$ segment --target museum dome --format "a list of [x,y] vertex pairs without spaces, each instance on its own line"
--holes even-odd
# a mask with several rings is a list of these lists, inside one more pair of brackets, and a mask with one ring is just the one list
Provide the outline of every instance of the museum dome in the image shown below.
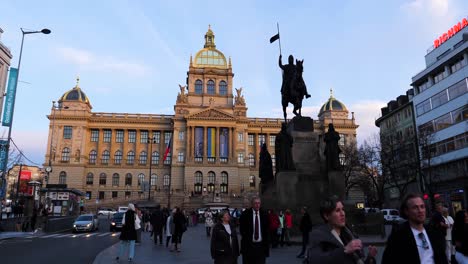
[[209,29],[205,35],[205,43],[204,48],[198,51],[193,62],[193,66],[198,67],[213,67],[226,69],[228,66],[226,59],[223,53],[216,49],[215,40],[215,36],[209,25]]
[[348,111],[345,105],[335,98],[333,96],[332,90],[330,90],[330,98],[324,103],[320,109],[319,116],[323,113],[327,111],[344,111],[348,112]]
[[64,93],[60,99],[59,98],[59,102],[70,101],[74,101],[81,102],[85,103],[90,104],[90,102],[88,98],[84,92],[83,92],[79,86],[79,78],[77,78],[77,82],[75,87],[74,87],[70,90]]

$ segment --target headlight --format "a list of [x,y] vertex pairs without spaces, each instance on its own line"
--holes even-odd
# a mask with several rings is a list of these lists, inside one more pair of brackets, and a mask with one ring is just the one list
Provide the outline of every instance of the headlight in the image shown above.
[[115,225],[116,223],[115,222],[111,222],[111,225]]
[[86,227],[89,227],[93,224],[90,223],[86,225],[88,226]]
[[76,224],[73,224],[73,227],[76,228]]

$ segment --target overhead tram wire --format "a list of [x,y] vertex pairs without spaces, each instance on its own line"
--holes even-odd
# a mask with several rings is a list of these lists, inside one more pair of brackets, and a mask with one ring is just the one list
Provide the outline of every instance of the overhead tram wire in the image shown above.
[[12,138],[11,137],[11,142],[12,142],[14,146],[20,154],[23,157],[29,162],[33,165],[40,166],[41,166],[41,164],[34,162],[25,155],[21,149],[19,149],[19,148],[16,144]]

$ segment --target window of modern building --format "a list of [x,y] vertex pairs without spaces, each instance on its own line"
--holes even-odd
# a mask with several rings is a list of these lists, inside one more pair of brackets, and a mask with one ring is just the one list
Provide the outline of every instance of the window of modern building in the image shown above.
[[97,129],[91,129],[91,142],[98,142],[99,140],[99,130]]
[[159,163],[159,156],[160,158],[159,152],[156,151],[152,153],[152,158],[151,165],[158,165]]
[[249,155],[248,153],[249,165],[250,167],[254,167],[255,165],[255,159],[254,154],[250,153]]
[[257,185],[256,184],[255,182],[256,182],[254,174],[253,176],[252,174],[249,178],[249,186],[253,188]]
[[203,181],[203,175],[200,171],[196,171],[198,172],[195,172],[194,190],[195,194],[200,194],[202,193]]
[[222,173],[221,171],[221,177],[220,192],[222,193],[226,193],[224,194],[228,193],[228,176],[227,172],[223,171]]
[[468,120],[468,104],[463,107],[460,108],[453,111],[452,110],[452,115],[453,123],[455,124],[463,121]]
[[103,142],[109,143],[110,141],[111,143],[112,134],[112,130],[109,129],[105,129],[103,133],[104,133],[103,136]]
[[120,177],[118,173],[114,173],[112,177],[112,186],[119,186],[119,183]]
[[210,80],[207,83],[207,94],[213,95],[214,93],[215,95],[215,85],[214,81]]
[[416,111],[418,116],[419,116],[425,113],[430,111],[431,109],[431,104],[430,99],[428,99],[420,103],[416,106]]
[[185,139],[185,131],[179,131],[178,135],[178,139],[181,141],[184,141]]
[[276,136],[274,135],[270,135],[269,138],[269,144],[272,148],[273,147],[275,146]]
[[215,188],[215,177],[216,177],[214,172],[210,171],[209,173],[208,171],[208,178],[207,191],[210,193],[214,192]]
[[125,185],[127,186],[131,186],[132,184],[132,175],[131,173],[127,173],[125,177]]
[[135,154],[133,151],[129,151],[127,154],[127,163],[128,165],[132,165],[134,164]]
[[434,120],[434,124],[436,131],[442,130],[443,129],[451,125],[452,124],[451,115],[450,113],[447,113],[435,119]]
[[99,185],[106,185],[107,177],[106,173],[101,173],[99,177]]
[[64,126],[63,133],[63,138],[66,139],[71,139],[72,137],[72,126]]
[[144,182],[145,176],[143,173],[139,173],[141,174],[138,174],[138,184],[137,182],[138,186],[142,186],[140,185]]
[[227,95],[227,83],[225,81],[221,81],[219,84],[219,94],[222,95]]
[[171,163],[171,155],[170,151],[167,155],[167,156],[163,163],[165,165],[170,165]]
[[434,109],[441,105],[446,104],[444,103],[448,102],[448,97],[447,90],[443,90],[443,91],[431,97],[432,110],[433,109]]
[[93,173],[89,172],[86,177],[86,184],[89,185],[93,185],[93,181],[94,177]]
[[59,184],[66,184],[66,179],[67,175],[65,171],[61,171],[59,175]]
[[129,130],[128,133],[128,143],[135,143],[136,141],[136,131],[134,130]]
[[139,164],[141,165],[145,165],[147,161],[147,152],[145,151],[141,151],[139,157]]
[[159,131],[153,131],[152,134],[153,134],[152,137],[155,141],[153,141],[157,144],[161,143],[160,142],[160,135],[161,135]]
[[200,80],[196,80],[195,83],[195,94],[202,94],[203,92],[203,82]]
[[123,143],[124,141],[124,130],[116,130],[116,143]]
[[453,73],[454,73],[459,70],[465,66],[466,66],[466,62],[463,57],[462,55],[457,61],[450,66],[452,74]]
[[244,164],[244,153],[238,153],[238,164]]
[[64,148],[63,148],[62,152],[61,161],[64,162],[69,162],[70,158],[70,149],[66,147]]
[[123,155],[121,151],[119,150],[117,150],[114,155],[114,164],[118,165],[121,164],[122,159]]
[[151,187],[156,190],[157,188],[157,176],[156,174],[152,174],[151,176],[150,183]]
[[266,143],[266,135],[264,134],[259,134],[258,136],[259,142],[259,146],[262,146],[263,143]]
[[96,164],[97,156],[97,151],[93,150],[91,152],[90,150],[89,159],[89,164]]
[[445,72],[446,71],[442,70],[440,71],[434,75],[434,84],[438,83],[439,82],[445,78]]
[[108,150],[104,150],[102,154],[101,161],[102,164],[108,164],[109,162],[110,156],[110,152]]
[[173,132],[164,132],[164,144],[167,145],[168,145],[171,139],[172,133]]
[[149,133],[150,132],[146,131],[142,130],[144,131],[140,131],[140,143],[148,143]]
[[463,80],[459,82],[448,88],[449,98],[449,100],[453,100],[458,97],[468,92],[468,79],[463,79]]
[[248,134],[248,145],[250,146],[254,146],[254,134]]
[[170,185],[170,176],[168,175],[164,175],[163,178],[163,187],[164,189],[168,189]]
[[99,200],[104,200],[105,198],[105,192],[103,191],[99,191]]
[[118,198],[118,191],[112,191],[112,198]]
[[178,155],[178,162],[184,162],[184,153],[183,152],[179,152]]
[[238,135],[238,141],[239,143],[243,143],[243,137],[244,139],[243,134],[244,136],[243,132],[239,132]]
[[419,85],[417,90],[419,90],[419,94],[420,93],[427,89],[428,87],[429,89],[429,83],[426,79],[426,81]]

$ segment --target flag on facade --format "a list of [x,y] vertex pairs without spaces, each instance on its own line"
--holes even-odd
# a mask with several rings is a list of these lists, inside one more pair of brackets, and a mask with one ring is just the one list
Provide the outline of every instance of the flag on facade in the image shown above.
[[166,148],[163,158],[163,162],[165,161],[167,157],[170,152],[171,147],[172,135],[166,147]]
[[270,43],[272,43],[279,39],[280,38],[279,33],[270,38]]

